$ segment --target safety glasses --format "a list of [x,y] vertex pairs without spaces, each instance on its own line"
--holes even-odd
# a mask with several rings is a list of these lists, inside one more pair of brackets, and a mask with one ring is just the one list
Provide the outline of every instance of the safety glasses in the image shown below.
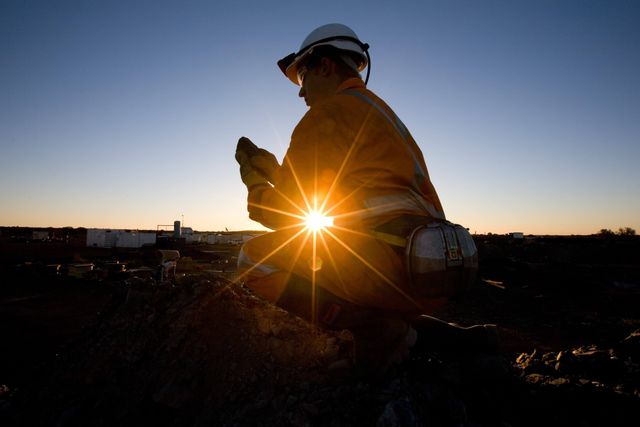
[[298,83],[301,87],[302,86],[305,76],[308,70],[309,69],[305,66],[300,66],[297,70],[296,74],[297,76]]

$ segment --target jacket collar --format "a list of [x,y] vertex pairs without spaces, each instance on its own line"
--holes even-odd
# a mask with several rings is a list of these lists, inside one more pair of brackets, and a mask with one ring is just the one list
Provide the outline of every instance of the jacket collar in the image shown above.
[[354,77],[346,80],[341,83],[338,87],[335,93],[339,93],[346,90],[350,89],[354,89],[367,88],[361,78]]

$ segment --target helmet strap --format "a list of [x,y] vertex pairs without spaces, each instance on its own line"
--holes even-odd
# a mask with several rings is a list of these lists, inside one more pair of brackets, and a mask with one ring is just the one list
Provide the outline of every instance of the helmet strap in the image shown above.
[[367,47],[364,51],[367,57],[367,71],[365,81],[365,86],[367,85],[370,75],[371,65],[371,61],[370,56],[368,51],[368,45],[366,45]]

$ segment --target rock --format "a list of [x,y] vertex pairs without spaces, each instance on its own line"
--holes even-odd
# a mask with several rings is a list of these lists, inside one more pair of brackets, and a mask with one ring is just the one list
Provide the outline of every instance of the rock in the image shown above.
[[562,374],[568,374],[580,371],[579,370],[578,363],[578,359],[573,352],[567,351],[559,351],[556,357],[556,363],[554,367],[555,370]]
[[263,317],[257,317],[257,329],[262,333],[266,335],[270,334],[271,332],[271,323],[270,319]]
[[525,378],[527,382],[534,384],[538,384],[546,382],[547,377],[544,375],[533,373],[532,374],[528,374]]
[[554,386],[561,386],[570,384],[570,380],[569,379],[560,377],[552,380],[547,383]]
[[616,349],[619,354],[624,357],[628,357],[640,364],[640,329],[634,331],[620,342]]
[[417,427],[424,426],[415,412],[415,410],[407,397],[403,397],[391,401],[386,405],[383,412],[377,421],[376,426],[379,427]]

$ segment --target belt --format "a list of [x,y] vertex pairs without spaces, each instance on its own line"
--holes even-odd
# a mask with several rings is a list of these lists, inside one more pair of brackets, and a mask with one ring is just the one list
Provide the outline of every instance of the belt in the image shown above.
[[407,240],[413,230],[419,226],[428,224],[438,220],[428,216],[409,215],[405,215],[393,219],[385,223],[378,226],[373,230],[370,233],[373,237],[395,247],[404,249],[407,244]]

